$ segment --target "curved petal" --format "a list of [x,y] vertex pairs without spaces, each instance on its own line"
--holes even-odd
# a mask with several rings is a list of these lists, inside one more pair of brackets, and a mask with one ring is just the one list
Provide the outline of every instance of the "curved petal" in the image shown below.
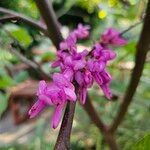
[[72,101],[76,101],[76,95],[74,91],[75,90],[73,90],[69,88],[64,88],[64,91],[67,96],[68,99]]
[[39,96],[39,100],[43,101],[47,104],[49,105],[53,105],[52,101],[51,100],[48,96],[42,94],[40,95]]
[[83,73],[82,73],[79,71],[78,70],[75,74],[75,79],[79,85],[83,85],[84,83],[84,78]]
[[73,79],[73,70],[69,68],[67,69],[63,72],[64,77],[65,77],[70,81],[74,80]]
[[55,60],[57,61],[52,62],[51,67],[54,68],[59,66],[60,64],[60,60]]
[[65,106],[65,103],[63,103],[61,104],[56,106],[56,107],[53,114],[51,124],[52,128],[55,128],[53,129],[57,128],[58,125],[61,119],[62,114],[64,106]]
[[103,91],[105,96],[109,99],[113,98],[112,97],[112,94],[108,84],[105,84],[101,85],[101,87]]
[[39,83],[39,87],[37,93],[37,95],[43,94],[44,93],[47,86],[46,82],[43,80],[42,79]]
[[87,88],[81,87],[79,90],[80,103],[83,104],[85,104],[87,93]]
[[31,119],[32,118],[33,118],[39,114],[46,106],[46,105],[43,101],[39,100],[31,107],[31,108],[28,113]]
[[99,73],[93,73],[93,74],[95,81],[99,84],[97,85],[102,85],[103,83],[103,81]]
[[84,68],[86,64],[86,61],[84,60],[78,60],[74,61],[74,70],[78,70]]

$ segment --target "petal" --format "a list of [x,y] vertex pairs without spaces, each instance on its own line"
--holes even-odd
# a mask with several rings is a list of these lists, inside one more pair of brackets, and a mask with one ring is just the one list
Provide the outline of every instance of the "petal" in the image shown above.
[[93,71],[100,72],[102,72],[104,69],[106,65],[107,64],[103,61],[97,61],[99,62],[95,62],[94,65]]
[[91,59],[87,61],[87,66],[89,70],[89,71],[93,72],[94,70],[94,61]]
[[63,74],[58,73],[54,73],[53,76],[53,80],[55,84],[56,82],[56,85],[61,87],[65,85],[68,85],[68,80],[65,78]]
[[118,37],[113,38],[112,40],[112,44],[116,45],[117,46],[123,46],[127,44],[127,40],[126,40],[123,38],[118,36]]
[[43,101],[39,100],[31,107],[31,108],[28,113],[31,119],[32,118],[33,118],[39,114],[46,106],[46,105]]
[[58,125],[61,119],[62,113],[65,103],[61,103],[63,104],[57,105],[55,109],[52,117],[52,121],[51,124],[52,128],[55,128],[53,129],[57,128]]
[[51,100],[48,96],[41,94],[40,96],[39,94],[39,98],[42,102],[43,100],[46,104],[50,105],[54,105],[53,104]]
[[68,43],[67,45],[66,41],[62,41],[64,42],[61,42],[59,46],[61,50],[65,50],[68,49]]
[[109,99],[113,98],[112,97],[112,94],[108,84],[105,84],[101,85],[101,87],[103,91],[105,96]]
[[72,89],[74,89],[74,87],[72,83],[62,74],[58,73],[54,73],[53,78],[54,83],[60,88],[63,89],[64,87],[68,87]]
[[103,83],[103,81],[101,75],[98,73],[93,73],[93,74],[95,81],[99,84],[97,85],[102,85]]
[[104,70],[101,74],[101,77],[103,81],[104,84],[105,82],[105,84],[111,81],[112,79],[111,75],[107,72],[105,71]]
[[75,90],[73,90],[69,88],[64,88],[65,94],[67,95],[67,99],[72,101],[76,101],[76,95],[74,91]]
[[86,64],[86,61],[84,60],[76,60],[78,61],[74,61],[74,70],[78,70],[84,68]]
[[114,51],[110,50],[104,50],[102,53],[102,54],[105,58],[106,62],[107,60],[111,60],[115,58],[116,57],[116,53]]
[[84,78],[83,73],[82,73],[79,71],[78,70],[75,74],[75,79],[79,85],[83,85],[84,83]]
[[80,102],[81,104],[85,104],[87,93],[87,88],[81,87],[80,89],[79,87],[79,92]]
[[39,89],[38,87],[37,95],[42,94],[46,93],[45,92],[45,90],[47,86],[45,81],[43,80],[39,82]]
[[69,68],[67,69],[63,72],[64,77],[65,77],[70,81],[74,80],[73,79],[73,70]]
[[57,61],[52,62],[51,67],[54,68],[59,66],[60,64],[60,60],[55,60]]

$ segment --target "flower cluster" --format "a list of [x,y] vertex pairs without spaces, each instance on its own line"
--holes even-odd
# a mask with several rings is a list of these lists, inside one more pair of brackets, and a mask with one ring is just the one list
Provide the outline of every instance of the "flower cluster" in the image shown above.
[[[90,27],[79,24],[77,28],[72,32],[69,35],[65,40],[60,43],[60,49],[57,53],[57,60],[52,63],[52,67],[60,67],[60,73],[53,73],[53,82],[47,85],[45,81],[40,81],[39,86],[37,93],[38,100],[32,107],[29,112],[30,117],[33,118],[44,109],[47,105],[51,105],[55,107],[54,113],[52,117],[52,127],[55,128],[57,127],[60,121],[62,112],[64,107],[68,101],[76,101],[77,97],[77,93],[79,96],[80,104],[84,104],[86,100],[87,89],[90,88],[95,80],[102,90],[105,96],[110,100],[112,95],[110,90],[109,85],[111,81],[111,75],[107,72],[106,67],[108,62],[116,57],[116,53],[109,47],[112,46],[123,46],[128,42],[120,36],[118,31],[111,28],[107,29],[101,37],[101,40],[95,44],[90,52],[85,49],[81,52],[77,52],[77,40],[85,39],[89,37],[89,31]],[[78,85],[78,91],[75,92],[74,84]]]

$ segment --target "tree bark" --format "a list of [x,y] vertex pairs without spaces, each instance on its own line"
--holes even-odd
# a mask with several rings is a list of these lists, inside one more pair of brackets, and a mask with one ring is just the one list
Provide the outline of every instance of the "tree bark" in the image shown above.
[[43,19],[47,26],[48,34],[53,43],[56,47],[58,50],[59,48],[59,44],[63,39],[59,28],[59,24],[57,20],[57,18],[53,9],[51,0],[35,0]]

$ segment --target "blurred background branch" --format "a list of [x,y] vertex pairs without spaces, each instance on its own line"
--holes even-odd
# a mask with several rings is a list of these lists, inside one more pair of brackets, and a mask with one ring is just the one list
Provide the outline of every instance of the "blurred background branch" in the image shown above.
[[30,25],[34,27],[45,34],[46,36],[47,34],[47,32],[45,26],[40,24],[39,22],[33,20],[33,19],[23,15],[23,14],[18,13],[14,11],[4,8],[0,7],[0,13],[6,14],[8,16],[4,16],[0,18],[0,22],[3,23],[7,21],[15,20],[20,21],[21,21]]
[[142,75],[143,70],[145,61],[146,60],[146,56],[150,48],[150,29],[149,31],[150,23],[150,0],[148,2],[146,14],[144,21],[143,30],[142,30],[140,38],[138,43],[137,46],[136,54],[135,59],[135,66],[132,73],[130,82],[129,83],[127,90],[123,99],[123,101],[119,109],[119,111],[113,122],[113,123],[110,129],[111,132],[115,132],[115,131],[118,127],[121,122],[122,122],[127,111],[128,107],[132,100],[135,93],[141,77]]

